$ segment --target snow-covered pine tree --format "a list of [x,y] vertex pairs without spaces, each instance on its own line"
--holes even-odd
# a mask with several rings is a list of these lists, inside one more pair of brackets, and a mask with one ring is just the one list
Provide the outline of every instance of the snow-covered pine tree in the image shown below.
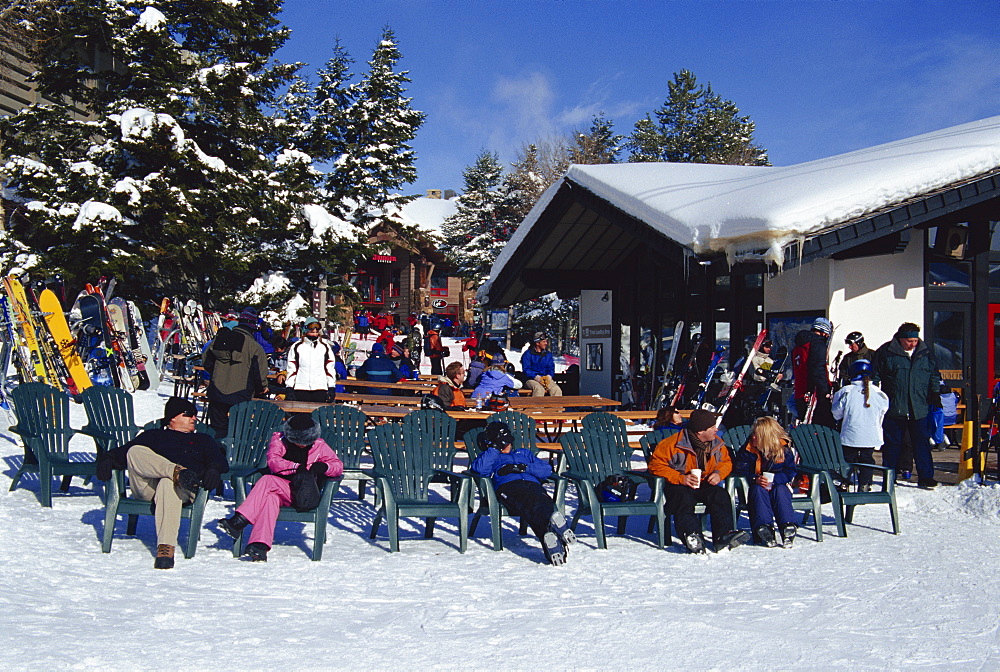
[[659,161],[748,165],[768,165],[767,151],[754,143],[755,123],[747,116],[741,116],[736,105],[715,93],[711,87],[699,85],[694,74],[687,70],[681,70],[668,84],[668,98],[653,116],[647,115],[637,121],[626,143],[630,162]]
[[593,117],[589,130],[585,133],[579,132],[574,133],[573,143],[570,148],[570,159],[572,163],[589,165],[598,164],[616,163],[622,148],[623,136],[614,133],[614,124],[612,120],[606,119],[603,112]]
[[[12,217],[12,235],[38,253],[41,269],[62,272],[72,286],[102,275],[117,275],[140,299],[163,293],[190,294],[195,287],[221,292],[246,287],[285,245],[291,222],[300,214],[303,186],[285,183],[276,164],[280,146],[272,119],[263,114],[298,66],[275,64],[271,58],[288,35],[275,19],[281,0],[232,3],[203,0],[156,2],[128,0],[70,0],[60,3],[60,14],[41,14],[31,27],[40,37],[30,56],[39,65],[37,79],[40,92],[63,103],[33,106],[0,121],[6,140],[6,160],[0,174],[7,182],[6,194],[18,203],[21,217]],[[100,54],[93,67],[81,67],[80,49]]]
[[508,192],[503,187],[503,169],[496,154],[485,150],[477,156],[476,161],[463,172],[464,190],[458,201],[456,214],[446,219],[442,227],[443,242],[440,247],[456,270],[457,274],[475,286],[481,285],[488,277],[491,266],[519,223],[512,208]]
[[520,153],[519,158],[511,165],[511,170],[504,179],[504,186],[511,204],[511,217],[519,223],[528,213],[549,184],[543,175],[539,161],[539,155],[538,146],[529,143]]

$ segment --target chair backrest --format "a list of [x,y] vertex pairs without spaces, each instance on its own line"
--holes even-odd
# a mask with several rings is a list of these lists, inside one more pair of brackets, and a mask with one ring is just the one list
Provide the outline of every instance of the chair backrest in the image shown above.
[[734,455],[747,444],[752,433],[752,425],[737,425],[726,430],[721,437],[723,441],[729,449],[732,455]]
[[803,424],[793,428],[789,433],[793,443],[800,456],[802,465],[808,467],[816,469],[832,470],[845,475],[851,470],[844,459],[840,436],[836,431],[825,426],[812,424]]
[[342,404],[322,406],[314,410],[311,415],[321,428],[321,437],[338,455],[347,469],[359,469],[362,455],[365,445],[365,425],[367,417],[363,412],[356,408]]
[[567,460],[569,470],[586,478],[596,486],[610,476],[623,473],[631,468],[630,459],[632,450],[626,444],[624,448],[617,442],[612,434],[584,430],[580,432],[571,432],[563,434],[559,439]]
[[88,420],[88,429],[96,430],[109,437],[98,439],[98,444],[104,450],[111,450],[132,440],[137,434],[140,428],[135,424],[132,395],[122,389],[98,385],[94,385],[82,391],[81,398]]
[[663,427],[647,433],[640,438],[640,442],[646,462],[648,463],[658,443],[664,439],[674,435],[680,431],[680,428],[668,427]]
[[371,429],[367,434],[372,450],[373,459],[376,471],[387,479],[391,490],[397,498],[416,500],[426,500],[428,496],[428,488],[434,470],[432,444],[428,442],[408,442],[406,438],[409,433],[398,423],[387,423]]
[[[199,421],[195,425],[195,432],[207,434],[214,438],[215,434],[214,430],[208,425]],[[148,431],[162,428],[162,419],[157,419],[146,422],[140,429],[142,431]]]
[[417,409],[404,416],[400,425],[404,433],[406,443],[414,445],[419,443],[431,454],[433,467],[438,469],[451,470],[457,450],[454,440],[457,425],[456,420],[445,413],[432,409]]
[[17,427],[23,437],[31,436],[32,450],[44,450],[48,456],[68,460],[70,439],[73,433],[69,420],[69,398],[65,393],[45,383],[39,382],[31,382],[18,385],[11,392],[17,423]]
[[251,467],[262,466],[268,443],[272,434],[280,429],[284,414],[277,405],[266,401],[250,400],[234,405],[229,411],[229,436],[222,440],[227,449],[227,457],[231,466]]
[[521,412],[509,410],[503,410],[490,417],[489,422],[497,421],[507,423],[514,436],[514,449],[527,449],[537,454],[538,450],[536,446],[537,440],[537,424],[535,419]]
[[604,411],[599,411],[585,415],[582,421],[582,431],[586,438],[588,432],[594,432],[606,436],[610,440],[622,446],[628,446],[627,424],[624,419]]

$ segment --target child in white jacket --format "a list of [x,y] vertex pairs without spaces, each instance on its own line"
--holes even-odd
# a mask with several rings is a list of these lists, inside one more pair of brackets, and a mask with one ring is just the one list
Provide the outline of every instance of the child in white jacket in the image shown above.
[[[832,411],[834,418],[842,421],[841,430],[841,439],[845,461],[866,464],[874,464],[874,450],[883,444],[882,422],[889,406],[889,400],[886,394],[878,387],[871,384],[872,366],[868,360],[859,359],[851,367],[851,382],[838,390],[832,399]],[[874,471],[869,468],[860,468],[858,472],[858,485],[860,490],[871,491]]]

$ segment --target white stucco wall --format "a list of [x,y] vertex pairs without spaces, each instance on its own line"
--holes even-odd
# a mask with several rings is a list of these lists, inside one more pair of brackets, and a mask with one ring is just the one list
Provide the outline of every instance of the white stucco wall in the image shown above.
[[766,315],[777,312],[824,310],[836,327],[831,356],[846,348],[843,339],[850,331],[862,331],[868,345],[874,348],[889,340],[902,322],[912,321],[924,328],[924,288],[923,265],[924,231],[913,229],[911,241],[903,253],[838,261],[828,259],[815,261],[765,280],[764,291],[764,310]]

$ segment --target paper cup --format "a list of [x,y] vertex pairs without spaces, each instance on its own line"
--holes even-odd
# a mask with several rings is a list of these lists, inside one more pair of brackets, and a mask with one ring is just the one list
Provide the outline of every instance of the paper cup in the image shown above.
[[773,483],[774,476],[774,472],[766,472],[766,471],[761,474],[768,483]]
[[696,476],[699,481],[700,482],[702,475],[702,469],[696,469],[698,468],[690,470],[690,474]]

